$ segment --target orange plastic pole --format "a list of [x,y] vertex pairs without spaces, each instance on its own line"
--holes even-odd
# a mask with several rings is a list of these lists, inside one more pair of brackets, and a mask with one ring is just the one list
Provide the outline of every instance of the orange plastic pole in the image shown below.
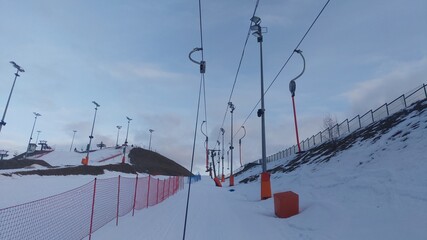
[[138,180],[138,176],[137,174],[136,179],[135,185],[134,198],[133,209],[132,216],[134,216],[134,214],[136,203],[137,190]]
[[151,178],[149,174],[148,181],[147,196],[147,209],[149,206],[149,201],[150,187],[150,180]]

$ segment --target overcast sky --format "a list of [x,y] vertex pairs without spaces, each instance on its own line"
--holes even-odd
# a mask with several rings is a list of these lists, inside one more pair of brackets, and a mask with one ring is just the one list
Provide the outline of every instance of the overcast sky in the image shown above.
[[[94,131],[94,143],[105,142],[109,147],[116,144],[117,125],[122,125],[119,142],[123,144],[126,133],[126,115],[132,118],[129,133],[129,143],[148,148],[149,129],[154,129],[152,140],[153,149],[189,168],[191,157],[200,75],[197,65],[189,61],[188,54],[194,47],[200,47],[198,1],[141,1],[62,0],[14,1],[0,0],[0,109],[2,114],[12,85],[15,69],[8,63],[13,60],[25,69],[16,83],[0,137],[0,148],[12,153],[25,151],[34,119],[33,111],[40,113],[33,137],[35,141],[37,130],[41,131],[39,140],[45,140],[57,150],[69,150],[73,131],[77,130],[74,146],[80,149],[88,143],[94,112],[93,100],[100,104]],[[332,0],[300,47],[306,59],[306,72],[297,81],[296,101],[301,139],[305,139],[322,130],[324,116],[330,114],[340,122],[377,107],[427,82],[427,0],[388,0],[336,1]],[[203,171],[204,138],[200,132],[200,124],[206,119],[211,147],[215,145],[221,125],[256,1],[202,0],[204,58],[207,62],[206,83],[207,119],[202,104],[196,143],[195,171]],[[270,84],[326,1],[312,0],[270,0],[260,1],[257,13],[268,32],[264,34],[264,70],[265,88]],[[267,151],[268,156],[295,144],[291,99],[287,83],[302,70],[302,59],[295,54],[265,96]],[[260,97],[259,46],[255,38],[250,36],[232,100],[236,107],[234,114],[234,129],[238,130]],[[246,123],[247,135],[243,140],[243,158],[246,163],[261,158],[260,119],[254,113]],[[226,142],[230,142],[230,114],[225,119]],[[237,143],[243,132],[236,134],[235,166],[239,165]],[[200,60],[200,53],[192,55]]]

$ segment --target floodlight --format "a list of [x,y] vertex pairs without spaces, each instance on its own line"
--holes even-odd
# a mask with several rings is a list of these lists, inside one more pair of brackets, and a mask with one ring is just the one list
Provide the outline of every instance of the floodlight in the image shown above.
[[261,22],[261,18],[257,17],[258,16],[254,16],[249,20],[252,22],[256,25],[257,25]]
[[20,72],[24,72],[26,71],[17,64],[13,61],[10,61],[11,64]]

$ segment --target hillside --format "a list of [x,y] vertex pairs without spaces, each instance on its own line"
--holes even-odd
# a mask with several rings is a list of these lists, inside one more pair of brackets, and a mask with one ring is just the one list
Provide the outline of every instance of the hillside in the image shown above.
[[[420,102],[405,110],[345,137],[322,145],[301,154],[269,163],[268,168],[271,173],[272,192],[293,191],[299,195],[300,213],[290,218],[280,219],[274,216],[274,198],[260,201],[260,184],[258,176],[262,168],[256,164],[248,164],[245,169],[236,176],[236,180],[241,183],[233,187],[228,187],[228,182],[223,184],[223,188],[215,187],[213,181],[207,177],[203,178],[201,183],[196,183],[191,188],[190,203],[186,234],[188,239],[272,239],[369,240],[385,239],[390,240],[410,239],[415,240],[424,240],[427,235],[427,161],[425,151],[427,147],[427,101]],[[168,239],[173,240],[182,235],[187,191],[179,193],[170,201],[150,209],[135,217],[123,219],[126,223],[117,227],[112,222],[94,234],[94,239],[139,239],[142,235],[150,239]],[[160,229],[154,226],[165,226]]]
[[172,160],[163,156],[160,154],[139,148],[132,148],[128,154],[129,159],[125,163],[121,163],[122,159],[122,148],[108,148],[91,152],[91,161],[89,165],[85,166],[81,165],[80,160],[86,153],[53,151],[45,152],[36,152],[28,156],[28,159],[12,158],[14,159],[0,161],[0,173],[5,176],[10,176],[14,174],[23,175],[57,176],[76,175],[100,175],[105,173],[105,171],[110,171],[134,174],[139,173],[147,173],[155,175],[176,176],[189,176],[192,174],[186,169]]
[[[322,167],[322,163],[326,163],[346,152],[362,146],[367,146],[379,145],[378,149],[369,154],[367,158],[361,158],[357,164],[361,166],[375,160],[378,160],[378,156],[383,152],[389,152],[400,151],[404,149],[411,149],[413,148],[407,140],[413,135],[417,135],[421,141],[427,141],[427,116],[427,99],[417,102],[410,107],[372,124],[366,127],[355,131],[344,137],[335,139],[315,147],[307,151],[297,154],[292,158],[287,158],[272,164],[268,171],[272,174],[279,173],[290,173],[305,165]],[[245,175],[239,182],[246,183],[258,179],[259,174],[247,174],[247,171],[259,165],[255,163],[251,163],[244,167],[241,171],[236,173],[236,176]],[[409,150],[408,154],[412,153]]]
[[130,162],[137,170],[154,175],[180,176],[190,176],[192,175],[190,171],[168,158],[158,153],[154,152],[141,148],[133,148],[129,154]]

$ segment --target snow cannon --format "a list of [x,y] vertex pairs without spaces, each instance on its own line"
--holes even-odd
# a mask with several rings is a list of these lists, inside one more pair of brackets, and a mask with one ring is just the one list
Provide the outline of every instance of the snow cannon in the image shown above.
[[276,193],[274,195],[274,203],[275,215],[280,218],[288,218],[298,214],[299,212],[299,195],[291,191],[286,191],[288,192],[284,192]]

